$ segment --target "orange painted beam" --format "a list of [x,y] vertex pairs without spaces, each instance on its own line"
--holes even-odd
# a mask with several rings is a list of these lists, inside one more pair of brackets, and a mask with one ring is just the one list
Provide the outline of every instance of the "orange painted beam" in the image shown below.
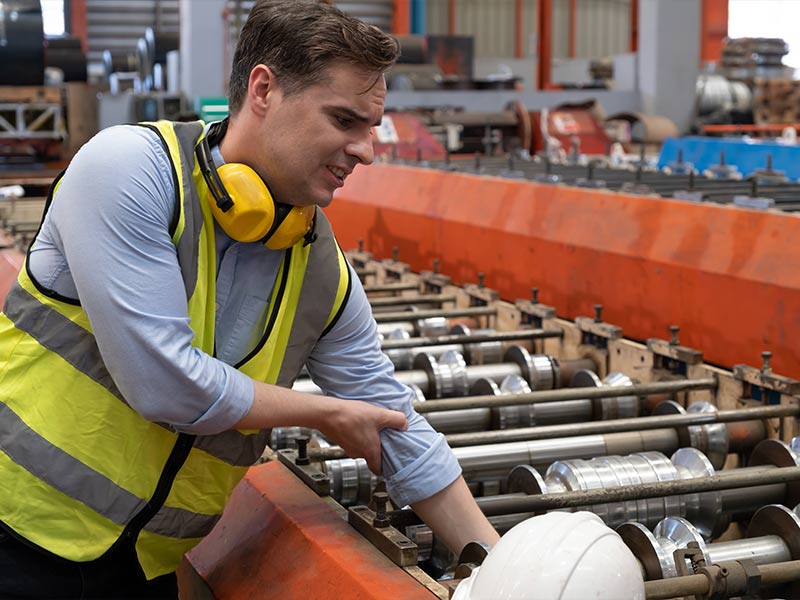
[[568,18],[569,22],[568,38],[569,42],[569,58],[576,58],[576,46],[577,14],[577,0],[570,0],[569,5],[569,14]]
[[69,15],[70,17],[69,30],[72,35],[80,38],[83,52],[88,52],[88,33],[86,0],[69,0]]
[[523,34],[524,30],[523,25],[523,7],[522,0],[515,0],[515,21],[514,25],[515,35],[515,58],[522,58],[524,55],[523,40]]
[[630,52],[634,53],[638,51],[638,0],[631,0],[630,11],[631,18],[630,25],[630,45],[629,43]]
[[184,569],[190,568],[192,577],[199,576],[217,600],[270,600],[274,599],[355,600],[435,600],[435,596],[377,550],[358,533],[331,507],[277,461],[251,468],[233,493],[221,520],[207,537],[187,555],[179,573],[182,593],[189,588],[189,598],[203,597],[197,591],[198,585],[185,583],[191,579]]
[[406,35],[410,33],[411,11],[410,0],[393,0],[392,34],[401,35]]
[[537,0],[538,54],[538,64],[537,81],[539,90],[545,90],[550,88],[551,80],[552,58],[552,29],[553,13],[552,0]]
[[430,269],[434,258],[440,259],[441,269],[459,283],[476,282],[478,272],[486,273],[486,285],[499,291],[503,299],[528,298],[532,285],[541,288],[542,302],[555,306],[560,317],[591,315],[594,303],[605,304],[604,320],[621,326],[625,335],[634,339],[666,336],[668,325],[680,325],[682,344],[702,350],[707,361],[729,367],[740,362],[760,366],[760,351],[773,351],[776,372],[800,379],[800,254],[790,242],[800,238],[800,220],[797,216],[575,188],[387,165],[356,169],[327,211],[343,248],[352,248],[363,238],[367,249],[379,257],[390,257],[392,246],[399,246],[400,258],[415,270]]
[[701,61],[706,62],[717,61],[721,59],[723,44],[728,32],[728,0],[702,0],[701,32]]
[[448,35],[456,35],[456,13],[455,0],[448,0]]

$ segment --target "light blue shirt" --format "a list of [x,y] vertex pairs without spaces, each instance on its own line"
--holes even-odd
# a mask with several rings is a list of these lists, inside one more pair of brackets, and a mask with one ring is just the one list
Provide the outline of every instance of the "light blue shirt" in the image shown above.
[[[88,316],[105,365],[128,404],[149,420],[170,423],[178,430],[202,436],[228,430],[248,412],[253,402],[254,390],[252,379],[232,367],[252,349],[263,328],[266,310],[282,254],[259,243],[237,243],[216,226],[217,281],[216,300],[216,358],[193,347],[186,297],[175,250],[169,232],[176,197],[168,157],[155,133],[143,127],[119,126],[103,130],[77,153],[61,182],[57,200],[51,204],[30,254],[30,270],[41,285],[80,302]],[[365,292],[354,272],[352,291],[341,316],[333,328],[318,342],[306,365],[312,378],[328,396],[360,400],[403,412],[410,422],[407,431],[385,430],[381,434],[384,475],[392,498],[401,505],[424,499],[447,487],[461,471],[444,438],[410,407],[414,393],[393,378],[393,365],[380,349],[376,326]],[[215,163],[223,163],[218,147],[213,149]]]

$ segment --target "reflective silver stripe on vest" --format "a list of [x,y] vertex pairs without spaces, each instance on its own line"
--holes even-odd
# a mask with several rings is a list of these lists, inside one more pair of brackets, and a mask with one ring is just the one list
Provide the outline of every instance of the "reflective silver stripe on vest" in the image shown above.
[[[104,365],[93,335],[56,311],[41,303],[15,281],[7,297],[4,312],[17,328],[34,338],[40,345],[57,354],[79,371],[101,385],[121,401],[127,404]],[[256,435],[246,435],[234,430],[215,435],[198,437],[194,446],[233,466],[249,466],[255,463],[262,454],[269,435],[263,432]],[[163,427],[171,430],[170,426],[158,423]]]
[[4,311],[6,315],[14,324],[16,328],[28,334],[44,347],[60,356],[79,371],[102,386],[112,394],[124,402],[124,399],[107,370],[102,360],[93,335],[58,312],[41,303],[16,281],[7,295]]
[[24,423],[14,411],[4,403],[0,403],[0,448],[17,464],[62,493],[85,504],[95,511],[117,524],[123,525],[146,504],[145,500],[136,497],[114,483],[106,477],[90,468],[48,441]]
[[194,148],[203,130],[202,125],[198,122],[190,123],[172,123],[179,144],[183,188],[184,192],[183,209],[185,223],[184,230],[178,242],[177,253],[188,301],[191,297],[196,285],[198,273],[198,256],[199,246],[198,241],[203,224],[203,215],[197,190],[194,184],[192,175],[195,162]]
[[254,465],[263,453],[270,438],[270,430],[263,430],[256,434],[247,435],[235,430],[228,430],[215,435],[205,436],[198,436],[195,440],[194,447],[207,452],[231,465],[247,467]]
[[[0,402],[0,447],[15,463],[60,492],[82,503],[122,527],[146,505],[146,500],[137,497],[51,443],[32,429],[6,404]],[[219,519],[220,515],[203,515],[176,508],[162,507],[157,516],[146,524],[146,530],[173,538],[195,538],[204,536]]]
[[[329,222],[323,212],[318,207],[316,221],[317,239],[311,246],[305,275],[288,343],[276,384],[285,387],[290,388],[323,332],[328,318],[336,298],[340,279],[338,264],[338,247]],[[330,265],[337,265],[333,270]]]
[[203,537],[211,531],[222,515],[204,515],[177,508],[164,506],[145,524],[144,530],[161,535],[181,539],[187,539]]

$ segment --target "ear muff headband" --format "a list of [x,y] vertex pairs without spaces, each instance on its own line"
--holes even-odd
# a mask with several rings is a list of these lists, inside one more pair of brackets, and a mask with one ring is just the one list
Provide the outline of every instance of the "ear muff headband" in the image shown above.
[[209,204],[213,215],[225,232],[233,239],[245,242],[260,241],[270,248],[278,250],[291,247],[305,237],[306,244],[311,243],[317,238],[314,232],[316,206],[297,207],[275,202],[265,183],[252,168],[241,163],[227,163],[217,168],[213,160],[210,147],[220,142],[227,128],[228,119],[210,126],[207,135],[197,144],[196,151],[199,167],[210,191]]

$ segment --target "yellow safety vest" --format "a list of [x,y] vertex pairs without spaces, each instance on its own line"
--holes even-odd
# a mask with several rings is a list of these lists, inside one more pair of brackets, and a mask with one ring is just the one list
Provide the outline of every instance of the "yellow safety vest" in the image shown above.
[[[92,561],[122,541],[134,539],[139,560],[148,580],[176,569],[182,555],[200,541],[219,519],[231,491],[267,445],[267,432],[230,430],[217,435],[197,436],[175,432],[167,425],[148,421],[128,406],[103,363],[87,315],[78,302],[60,296],[33,279],[26,261],[0,315],[0,520],[26,539],[53,553],[73,561]],[[344,306],[350,287],[349,269],[324,214],[318,210],[316,229],[318,240],[304,248],[302,241],[285,251],[268,308],[268,315],[260,343],[235,367],[257,380],[290,387],[318,339],[333,325]],[[194,346],[211,355],[214,347],[216,262],[213,219],[205,199],[208,192],[193,152],[203,133],[203,122],[173,123],[163,121],[144,125],[158,134],[170,158],[176,191],[176,208],[171,230],[187,295]],[[52,187],[47,205],[58,200],[57,183]]]

